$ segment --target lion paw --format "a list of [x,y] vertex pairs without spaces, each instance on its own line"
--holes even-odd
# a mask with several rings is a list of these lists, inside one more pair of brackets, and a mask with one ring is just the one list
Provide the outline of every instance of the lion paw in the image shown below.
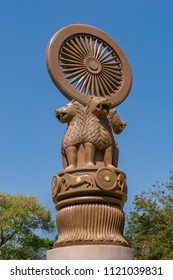
[[70,165],[66,168],[65,169],[66,171],[71,170],[76,168],[76,166],[74,165]]
[[94,167],[95,169],[95,164],[94,166],[93,162],[88,162],[87,161],[86,166],[92,168],[90,167]]

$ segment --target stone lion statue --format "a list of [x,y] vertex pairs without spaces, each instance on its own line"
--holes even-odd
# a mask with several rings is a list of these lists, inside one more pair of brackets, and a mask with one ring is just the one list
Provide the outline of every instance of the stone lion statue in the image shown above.
[[117,110],[110,109],[111,105],[110,101],[106,98],[97,98],[92,98],[87,107],[76,101],[72,101],[63,107],[56,110],[56,116],[61,123],[67,123],[68,125],[62,141],[62,160],[64,169],[68,170],[73,169],[77,167],[78,153],[80,145],[84,145],[85,161],[88,167],[94,166],[95,152],[98,151],[101,153],[103,160],[105,166],[110,167],[112,166],[117,167],[118,161],[118,157],[119,151],[117,142],[114,137],[114,133],[119,134],[123,130],[126,125],[126,123],[122,121],[116,111]]
[[101,98],[93,97],[86,108],[85,121],[82,140],[84,143],[85,154],[86,166],[94,166],[94,159],[96,150],[100,152],[103,158],[103,162],[106,167],[112,167],[112,156],[114,140],[113,129],[112,129],[110,120],[108,119],[108,115],[110,111],[111,106],[111,102],[106,98]]
[[62,160],[64,169],[72,169],[77,167],[77,155],[79,146],[82,141],[82,135],[83,127],[85,116],[85,108],[83,105],[76,101],[72,101],[63,107],[56,110],[56,116],[61,123],[67,123],[68,125],[62,141],[62,147],[61,151],[62,155]]
[[[120,134],[126,126],[126,122],[122,121],[116,111],[116,110],[111,109],[107,117],[110,123],[114,134]],[[118,165],[119,150],[117,141],[114,137],[113,146],[112,163],[116,168]]]

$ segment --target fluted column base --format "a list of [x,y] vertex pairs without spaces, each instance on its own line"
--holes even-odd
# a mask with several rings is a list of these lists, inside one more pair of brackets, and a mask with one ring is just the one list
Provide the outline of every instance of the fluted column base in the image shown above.
[[90,244],[101,244],[105,243],[127,246],[128,246],[127,241],[123,237],[124,220],[125,220],[124,214],[123,210],[119,207],[114,205],[98,204],[92,203],[82,204],[65,207],[59,211],[58,210],[57,217],[58,239],[53,248],[58,247],[71,245]]

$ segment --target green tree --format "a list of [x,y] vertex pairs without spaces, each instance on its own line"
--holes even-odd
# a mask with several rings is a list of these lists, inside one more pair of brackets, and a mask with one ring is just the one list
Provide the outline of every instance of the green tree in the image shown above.
[[44,206],[40,204],[36,198],[32,196],[14,195],[7,194],[1,193],[0,196],[0,259],[11,259],[15,260],[20,259],[44,259],[46,250],[50,248],[52,241],[47,238],[40,237],[42,231],[49,233],[54,230],[54,223],[52,220],[50,211],[46,210]]
[[158,181],[148,192],[143,192],[139,195],[136,195],[133,203],[134,205],[134,210],[130,212],[127,218],[127,226],[125,235],[130,244],[134,249],[136,259],[151,260],[173,260],[173,176],[171,176],[168,182],[160,184]]

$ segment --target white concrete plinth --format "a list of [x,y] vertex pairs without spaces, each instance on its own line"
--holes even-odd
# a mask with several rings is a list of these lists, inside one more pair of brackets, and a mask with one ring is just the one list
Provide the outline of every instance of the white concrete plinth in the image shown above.
[[80,245],[76,246],[71,246],[61,247],[49,250],[46,255],[46,259],[49,260],[132,260],[134,254],[133,249],[127,247],[112,245]]

